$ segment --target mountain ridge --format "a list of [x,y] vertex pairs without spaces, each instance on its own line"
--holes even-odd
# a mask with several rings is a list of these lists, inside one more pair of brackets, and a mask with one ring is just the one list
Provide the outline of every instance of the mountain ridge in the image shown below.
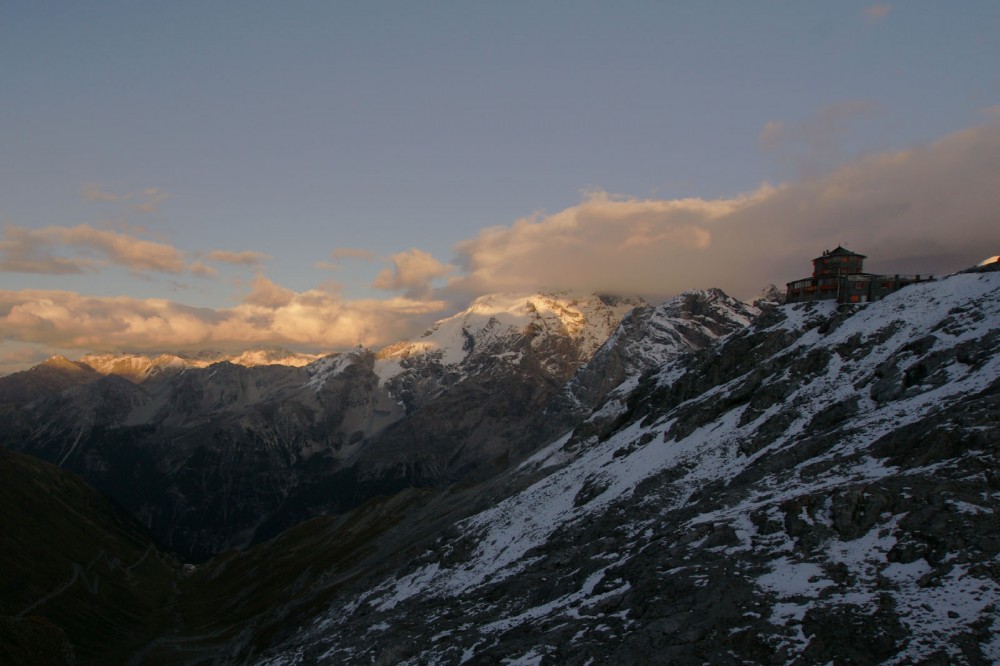
[[[572,401],[574,381],[584,384],[587,365],[579,367],[536,417],[521,424],[532,431],[527,451],[488,473],[445,484],[393,489],[344,511],[307,520],[247,549],[220,554],[178,574],[175,622],[132,653],[137,663],[173,663],[182,658],[220,664],[459,663],[990,663],[999,660],[1000,532],[1000,429],[1000,274],[984,271],[911,286],[864,308],[824,302],[764,307],[746,322],[729,316],[731,332],[702,340],[726,299],[709,291],[635,312],[592,358],[623,356],[634,365],[597,362],[622,374],[618,386],[593,388],[595,408]],[[278,453],[292,394],[361,407],[386,386],[375,371],[375,353],[358,349],[317,389],[304,369],[226,366],[185,374],[183,396],[211,395],[210,404],[231,408],[265,375],[282,371],[287,381],[270,411],[244,413],[272,428],[256,445]],[[489,407],[501,414],[524,397],[482,401],[509,390],[501,362],[461,379],[462,393],[447,393],[425,419]],[[148,394],[155,388],[108,376],[102,385],[107,401]],[[660,331],[663,344],[640,359],[626,351],[657,336],[641,331]],[[366,441],[347,438],[340,449],[352,460]],[[361,477],[333,476],[323,486],[360,483]],[[518,342],[527,354],[534,338],[525,334]]]
[[[20,407],[0,430],[0,441],[74,470],[130,508],[161,540],[195,559],[263,540],[310,516],[347,510],[371,497],[415,486],[439,486],[490,474],[531,447],[537,415],[637,300],[563,295],[481,298],[464,312],[441,322],[406,353],[389,357],[364,349],[328,356],[301,367],[278,365],[244,366],[225,361],[137,382],[116,373]],[[119,370],[147,372],[126,357]],[[116,370],[115,359],[106,359],[105,369]]]
[[270,665],[377,659],[408,663],[512,660],[517,663],[612,661],[631,663],[775,662],[988,663],[999,658],[1000,576],[991,563],[1000,552],[996,531],[1000,485],[985,472],[998,462],[1000,439],[995,419],[1000,410],[999,283],[995,275],[958,277],[909,288],[863,309],[820,303],[781,307],[715,346],[675,358],[649,374],[594,427],[576,427],[512,471],[536,480],[459,524],[413,563],[355,592],[259,661]]

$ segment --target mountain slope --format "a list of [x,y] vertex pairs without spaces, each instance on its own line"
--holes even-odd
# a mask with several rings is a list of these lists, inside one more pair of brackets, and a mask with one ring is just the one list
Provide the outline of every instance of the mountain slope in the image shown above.
[[66,389],[70,387],[93,382],[100,378],[100,374],[85,364],[71,361],[61,356],[54,356],[46,361],[28,370],[15,373],[0,378],[0,410],[7,406],[19,406]]
[[365,580],[261,662],[271,664],[330,663],[372,660],[399,663],[538,663],[545,658],[560,663],[788,663],[990,663],[1000,659],[1000,585],[998,528],[1000,441],[1000,275],[962,275],[911,287],[857,311],[820,303],[781,307],[712,347],[668,361],[589,427],[580,427],[523,463],[509,482],[528,487],[454,526],[407,566],[373,585]]
[[637,308],[624,317],[621,324],[567,386],[566,390],[573,400],[586,411],[598,407],[610,393],[628,379],[638,379],[639,375],[679,355],[704,348],[722,337],[747,326],[760,314],[760,310],[735,299],[716,289],[687,291],[654,307]]
[[121,663],[141,643],[157,633],[173,598],[172,584],[180,564],[160,550],[149,535],[133,518],[82,482],[78,477],[32,457],[0,449],[0,509],[2,513],[5,545],[0,551],[0,663],[12,663]]

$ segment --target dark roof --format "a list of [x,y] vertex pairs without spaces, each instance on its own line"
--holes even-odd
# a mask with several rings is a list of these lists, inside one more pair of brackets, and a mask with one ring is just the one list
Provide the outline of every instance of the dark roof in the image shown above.
[[846,249],[841,246],[837,246],[834,250],[824,252],[823,256],[815,258],[813,261],[819,260],[829,256],[853,256],[863,258],[861,259],[867,258],[866,255],[859,254]]

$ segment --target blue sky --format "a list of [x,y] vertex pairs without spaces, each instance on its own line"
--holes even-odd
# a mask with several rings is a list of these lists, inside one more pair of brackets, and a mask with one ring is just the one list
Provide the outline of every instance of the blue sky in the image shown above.
[[[718,286],[748,298],[768,281],[781,284],[808,272],[808,260],[830,243],[843,242],[890,268],[943,273],[996,253],[998,225],[989,217],[1000,94],[1000,4],[968,0],[961,3],[665,2],[240,2],[11,2],[0,5],[0,335],[0,371],[33,362],[53,350],[137,349],[278,344],[313,350],[392,342],[487,291],[558,288],[631,290],[660,298],[690,287]],[[858,228],[841,229],[837,219],[856,219]],[[683,263],[692,253],[703,255],[690,270]],[[942,215],[951,232],[939,239]]]

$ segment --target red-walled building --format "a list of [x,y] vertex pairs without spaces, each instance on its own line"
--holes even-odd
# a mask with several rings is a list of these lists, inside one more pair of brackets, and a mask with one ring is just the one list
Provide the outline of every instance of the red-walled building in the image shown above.
[[798,280],[787,284],[786,302],[791,303],[818,300],[835,300],[839,303],[864,303],[877,300],[907,285],[931,280],[934,276],[908,275],[876,275],[863,272],[863,261],[867,257],[839,246],[831,251],[824,251],[822,255],[813,260],[814,269],[812,277]]

